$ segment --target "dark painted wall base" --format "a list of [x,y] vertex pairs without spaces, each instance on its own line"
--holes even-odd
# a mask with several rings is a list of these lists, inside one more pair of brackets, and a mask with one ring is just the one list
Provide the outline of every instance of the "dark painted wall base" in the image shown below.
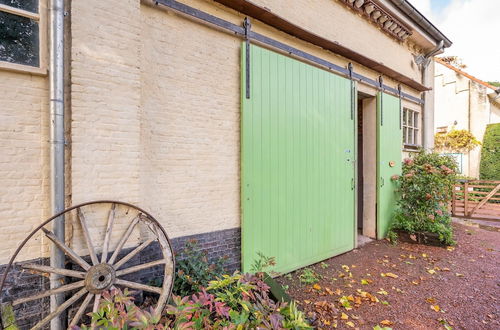
[[[199,249],[207,252],[208,259],[212,261],[225,256],[227,260],[226,268],[229,274],[240,269],[241,256],[240,249],[240,228],[231,229],[182,237],[171,239],[172,247],[177,258],[182,258],[182,251],[186,243],[190,240],[197,240]],[[49,288],[49,278],[25,271],[17,264],[9,273],[4,290],[1,296],[0,302],[3,303],[35,294]],[[14,308],[17,324],[22,329],[29,329],[44,316],[48,314],[50,306],[48,298],[19,305]],[[161,265],[142,271],[127,275],[124,279],[147,284],[151,284],[163,274]],[[160,249],[154,243],[122,267],[127,267],[161,258]],[[49,265],[49,258],[40,258],[34,260],[26,261],[26,263]],[[0,276],[4,273],[6,265],[0,265]],[[68,313],[70,318],[76,311],[71,309]],[[122,251],[121,256],[127,254],[132,249]],[[7,325],[2,323],[2,328]]]

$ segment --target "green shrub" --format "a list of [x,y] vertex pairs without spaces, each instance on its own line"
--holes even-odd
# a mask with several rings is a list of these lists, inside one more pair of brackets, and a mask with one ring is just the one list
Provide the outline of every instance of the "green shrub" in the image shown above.
[[[129,296],[127,291],[114,290],[105,294],[97,312],[92,314],[92,323],[99,327],[109,329],[149,329],[153,330],[174,329],[294,329],[311,329],[302,312],[297,309],[295,303],[275,302],[269,298],[269,288],[260,276],[236,273],[232,276],[224,275],[222,279],[215,281],[211,281],[208,287],[193,295],[184,297],[174,296],[172,305],[168,305],[163,315],[155,315],[152,310],[146,311],[134,305],[133,298]],[[72,329],[89,329],[86,325]]]
[[394,219],[390,227],[388,237],[393,241],[397,239],[397,231],[404,231],[413,234],[417,232],[430,232],[438,234],[441,241],[449,245],[454,244],[451,223],[451,216],[448,211],[448,205],[451,199],[452,188],[456,180],[457,164],[451,156],[442,156],[436,153],[428,153],[421,151],[413,159],[404,159],[402,176],[394,176],[392,179],[397,181],[400,197],[397,206]]
[[200,250],[196,241],[192,240],[187,242],[185,247],[181,254],[182,258],[176,258],[176,275],[173,288],[173,293],[177,295],[184,296],[192,295],[196,292],[200,291],[202,287],[206,287],[210,281],[222,276],[225,272],[224,266],[227,258],[221,258],[212,263],[209,262],[205,251]]
[[500,180],[500,123],[495,124],[491,124],[487,125],[485,133],[483,140],[483,145],[481,153],[480,170],[480,180]]
[[314,270],[311,269],[306,267],[306,268],[303,269],[301,274],[299,277],[300,283],[306,285],[310,285],[319,282],[321,276],[317,274]]

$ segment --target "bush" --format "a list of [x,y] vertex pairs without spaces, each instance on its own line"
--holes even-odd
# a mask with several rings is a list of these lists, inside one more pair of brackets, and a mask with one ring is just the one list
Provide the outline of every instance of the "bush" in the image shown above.
[[192,240],[187,242],[185,247],[181,254],[182,258],[176,258],[176,275],[173,288],[173,293],[180,296],[186,296],[191,295],[201,290],[202,287],[206,287],[210,281],[218,277],[221,277],[225,272],[224,266],[227,258],[221,258],[212,263],[209,262],[205,251],[201,251],[198,247],[197,241]]
[[500,180],[500,123],[496,124],[491,124],[487,125],[485,133],[483,140],[483,145],[481,153],[480,170],[480,180]]
[[[275,302],[269,298],[269,288],[260,276],[236,273],[232,276],[225,275],[222,279],[210,282],[209,286],[193,295],[184,297],[174,296],[172,305],[168,305],[164,315],[154,315],[153,310],[146,311],[134,305],[133,298],[129,296],[128,291],[113,290],[109,293],[104,293],[98,312],[92,314],[92,324],[107,329],[149,329],[153,330],[174,329],[305,329],[311,328],[306,321],[302,312],[297,309],[295,303]],[[72,329],[89,329],[86,325]]]
[[404,159],[402,176],[394,176],[393,180],[397,181],[400,196],[394,218],[389,230],[389,238],[394,241],[397,239],[397,231],[403,231],[413,234],[420,232],[429,232],[438,234],[441,242],[449,245],[454,244],[451,223],[451,216],[448,211],[448,205],[451,199],[452,188],[456,180],[457,165],[451,156],[442,156],[436,153],[428,153],[421,151],[413,159]]
[[468,152],[475,148],[481,144],[474,136],[473,134],[466,130],[457,130],[453,128],[450,132],[446,133],[435,133],[435,147],[436,151],[445,152],[460,152],[458,153]]
[[269,298],[269,287],[260,276],[236,273],[232,276],[225,275],[221,280],[211,282],[206,289],[190,297],[174,297],[174,305],[167,308],[167,312],[170,316],[169,325],[173,328],[216,329],[254,329],[258,328],[269,329],[306,329],[310,328],[305,319],[303,313],[299,311],[294,303],[275,302]]

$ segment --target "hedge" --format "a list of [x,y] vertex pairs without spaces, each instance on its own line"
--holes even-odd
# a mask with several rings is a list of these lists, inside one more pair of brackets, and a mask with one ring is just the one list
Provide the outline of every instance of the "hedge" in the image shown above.
[[482,149],[481,153],[480,170],[480,180],[500,180],[500,123],[496,124],[491,124],[487,125],[483,141]]

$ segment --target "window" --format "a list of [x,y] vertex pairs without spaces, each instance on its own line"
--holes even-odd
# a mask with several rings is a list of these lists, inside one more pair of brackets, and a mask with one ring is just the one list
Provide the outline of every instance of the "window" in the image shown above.
[[42,62],[43,50],[42,52],[43,20],[40,8],[40,2],[45,0],[0,0],[0,67],[4,67],[14,69],[20,69],[39,68],[43,67]]
[[403,142],[405,146],[414,148],[418,147],[420,143],[419,140],[420,116],[419,112],[411,109],[403,108]]

